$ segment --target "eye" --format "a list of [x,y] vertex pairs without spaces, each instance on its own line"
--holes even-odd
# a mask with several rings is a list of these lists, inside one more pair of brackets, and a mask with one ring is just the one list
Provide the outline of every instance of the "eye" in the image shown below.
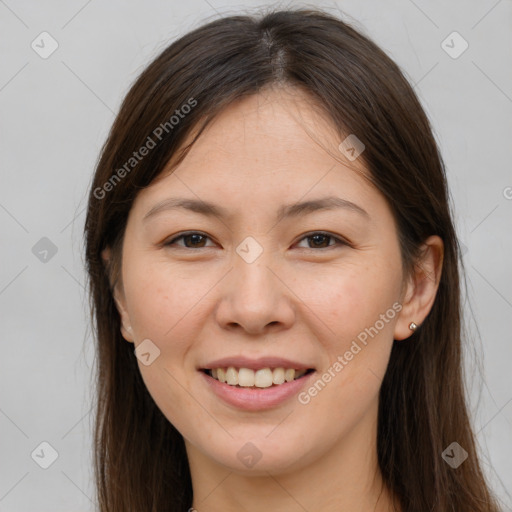
[[[197,232],[188,232],[180,235],[163,244],[167,246],[177,245],[182,248],[194,248],[198,249],[208,247],[204,245],[206,241],[209,237],[203,233]],[[329,233],[323,232],[315,232],[305,236],[300,240],[312,240],[314,245],[308,244],[308,249],[314,249],[316,248],[323,249],[337,245],[348,245],[348,243],[341,239]],[[176,242],[183,239],[184,245],[176,244]],[[333,243],[328,243],[329,239],[335,242]]]
[[[348,243],[341,239],[329,233],[323,232],[315,232],[305,236],[300,240],[310,240],[313,242],[313,246],[309,245],[308,249],[315,248],[326,248],[331,247],[337,245],[348,245]],[[332,244],[327,243],[329,239],[333,240],[335,242]]]
[[187,232],[189,233],[184,233],[176,237],[169,241],[164,243],[165,246],[169,246],[174,245],[179,240],[183,239],[185,245],[178,245],[178,247],[187,248],[201,248],[205,247],[204,243],[209,237],[203,233],[197,232]]

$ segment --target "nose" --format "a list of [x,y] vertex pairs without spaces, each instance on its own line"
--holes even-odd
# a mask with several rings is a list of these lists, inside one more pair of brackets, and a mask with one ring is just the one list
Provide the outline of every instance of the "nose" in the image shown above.
[[223,281],[220,302],[216,310],[216,320],[221,327],[228,330],[241,329],[249,334],[260,335],[287,329],[292,326],[295,319],[296,311],[293,304],[293,294],[288,287],[284,284],[285,280],[280,276],[278,272],[269,266],[270,261],[262,255],[256,262],[248,263],[236,256],[233,267]]

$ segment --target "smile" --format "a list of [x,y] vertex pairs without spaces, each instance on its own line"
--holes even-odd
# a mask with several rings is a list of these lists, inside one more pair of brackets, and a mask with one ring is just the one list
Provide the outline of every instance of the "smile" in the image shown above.
[[[291,368],[287,369],[281,367],[273,368],[267,367],[254,370],[242,367],[238,369],[233,366],[225,368],[219,367],[212,369],[202,369],[198,372],[203,378],[206,388],[225,403],[240,410],[256,412],[279,407],[296,395],[307,386],[309,381],[317,372],[313,369],[302,369],[297,371]],[[224,380],[230,379],[230,382],[239,382],[236,384],[230,384],[220,381],[220,377]],[[275,375],[277,383],[273,383]]]
[[315,370],[312,369],[304,369],[298,370],[291,368],[284,368],[280,367],[274,368],[263,368],[255,370],[248,368],[237,368],[230,366],[226,368],[203,369],[203,371],[213,378],[220,382],[236,387],[253,388],[266,388],[274,386],[279,386],[285,383],[294,381]]

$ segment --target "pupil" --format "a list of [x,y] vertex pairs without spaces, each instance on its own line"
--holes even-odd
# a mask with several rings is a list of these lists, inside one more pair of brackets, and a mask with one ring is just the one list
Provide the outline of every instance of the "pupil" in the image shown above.
[[195,245],[201,241],[200,239],[203,238],[203,235],[197,234],[190,234],[192,235],[187,235],[187,237],[186,238],[190,240],[192,239],[192,245]]
[[[323,237],[324,241],[328,238],[326,235],[315,235],[311,238],[314,240],[314,245],[317,246],[318,239],[320,238],[320,241]],[[321,244],[321,241],[320,242]]]

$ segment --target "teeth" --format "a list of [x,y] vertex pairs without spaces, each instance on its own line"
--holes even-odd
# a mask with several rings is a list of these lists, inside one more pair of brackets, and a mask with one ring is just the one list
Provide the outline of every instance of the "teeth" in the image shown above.
[[235,368],[233,367],[228,367],[226,371],[226,380],[227,384],[232,385],[238,385],[239,383],[239,375]]
[[285,382],[290,382],[303,376],[307,370],[285,369],[281,367],[273,369],[269,368],[263,368],[255,371],[251,369],[245,368],[237,369],[231,366],[226,369],[222,368],[215,368],[211,370],[211,376],[219,381],[233,386],[246,387],[268,388],[274,385],[279,385]]
[[239,385],[242,387],[250,387],[254,386],[255,380],[255,375],[253,369],[241,368],[238,373],[239,381]]
[[254,382],[255,386],[260,388],[264,388],[272,386],[273,382],[273,374],[272,369],[266,368],[264,369],[260,369],[255,372]]
[[283,384],[285,381],[285,372],[284,368],[275,368],[273,372],[273,384],[280,385],[278,384]]

